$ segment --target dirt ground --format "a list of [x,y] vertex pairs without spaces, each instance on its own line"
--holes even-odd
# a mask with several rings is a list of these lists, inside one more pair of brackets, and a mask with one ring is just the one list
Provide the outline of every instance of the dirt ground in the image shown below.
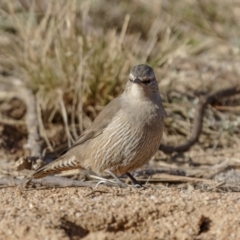
[[111,188],[104,186],[99,186],[93,190],[89,188],[74,188],[43,190],[34,190],[22,192],[14,188],[4,189],[0,190],[0,200],[1,204],[0,217],[0,239],[124,239],[128,238],[135,239],[240,239],[240,197],[239,193],[227,193],[207,192],[190,188],[185,190],[164,188],[155,189],[151,187],[146,189],[123,189]]

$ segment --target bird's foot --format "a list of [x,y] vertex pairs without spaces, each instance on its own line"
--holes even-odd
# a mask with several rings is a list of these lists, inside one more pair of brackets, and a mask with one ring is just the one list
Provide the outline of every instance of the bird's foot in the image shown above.
[[144,186],[137,180],[128,172],[125,174],[131,179],[134,184],[134,188],[144,188]]
[[128,186],[128,185],[122,182],[112,171],[108,170],[107,171],[116,181],[119,186],[119,187],[123,188],[127,188]]
[[143,185],[139,184],[134,184],[133,187],[134,188],[140,189],[144,189],[145,187]]
[[110,181],[106,179],[103,180],[99,181],[96,185],[95,187],[97,187],[101,184],[103,184],[107,186],[120,186],[121,188],[125,188],[128,186],[122,182],[120,183],[116,182],[118,183],[116,183],[112,181]]

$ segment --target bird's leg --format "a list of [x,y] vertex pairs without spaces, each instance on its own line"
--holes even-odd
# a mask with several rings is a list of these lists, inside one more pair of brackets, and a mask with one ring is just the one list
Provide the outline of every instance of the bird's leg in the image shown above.
[[125,188],[128,186],[120,180],[112,171],[108,170],[105,171],[110,174],[116,181],[120,187]]
[[132,181],[135,185],[136,187],[141,188],[143,187],[141,183],[134,178],[128,171],[126,174]]

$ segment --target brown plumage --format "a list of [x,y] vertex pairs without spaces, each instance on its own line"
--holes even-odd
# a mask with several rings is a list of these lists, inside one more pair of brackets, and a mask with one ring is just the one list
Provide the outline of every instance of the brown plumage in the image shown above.
[[160,144],[163,132],[165,112],[160,98],[158,84],[155,78],[154,71],[149,66],[141,64],[134,67],[131,71],[124,92],[118,97],[113,100],[104,108],[93,122],[91,127],[84,132],[77,141],[65,154],[54,161],[33,173],[32,178],[40,178],[49,174],[71,169],[83,169],[90,170],[100,175],[109,170],[116,175],[118,175],[132,171],[147,163],[156,152]]

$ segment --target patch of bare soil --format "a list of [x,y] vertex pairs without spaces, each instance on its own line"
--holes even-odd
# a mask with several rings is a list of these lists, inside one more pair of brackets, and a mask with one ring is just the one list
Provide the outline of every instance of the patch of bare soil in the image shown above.
[[240,239],[240,197],[239,193],[229,193],[206,192],[189,188],[186,190],[167,188],[127,189],[111,188],[103,186],[99,186],[93,190],[89,188],[73,188],[42,190],[19,191],[14,188],[0,189],[0,239],[123,239],[127,238],[136,239]]

